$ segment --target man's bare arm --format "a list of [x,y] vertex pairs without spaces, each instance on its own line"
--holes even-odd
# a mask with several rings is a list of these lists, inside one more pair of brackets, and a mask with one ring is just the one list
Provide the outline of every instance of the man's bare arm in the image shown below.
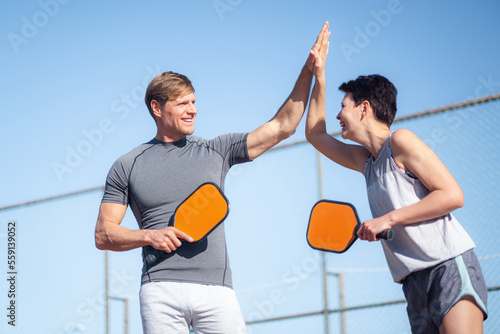
[[[313,74],[313,67],[314,57],[310,52],[305,65],[303,67],[291,93],[275,115],[271,120],[249,134],[247,141],[248,150],[250,159],[254,159],[294,133],[303,115],[308,102],[311,86]],[[328,29],[329,25],[327,21],[318,36],[316,42],[311,49],[319,51],[324,42],[324,38],[328,39],[329,34]]]
[[95,230],[95,239],[96,247],[102,250],[125,251],[149,245],[155,248],[169,253],[176,250],[181,244],[181,239],[191,242],[193,238],[173,227],[168,227],[157,230],[148,229],[138,230],[131,230],[120,225],[127,210],[127,206],[114,203],[102,203],[100,208]]

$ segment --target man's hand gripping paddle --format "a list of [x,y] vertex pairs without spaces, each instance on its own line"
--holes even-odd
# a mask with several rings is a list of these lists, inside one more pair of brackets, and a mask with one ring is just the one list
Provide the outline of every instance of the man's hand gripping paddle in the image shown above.
[[[217,185],[209,182],[201,185],[177,207],[174,213],[174,227],[192,237],[194,242],[198,242],[207,236],[212,231],[227,217],[229,210],[229,202]],[[155,250],[146,256],[146,262],[150,265],[154,264],[163,253],[161,250]]]
[[[361,225],[356,209],[352,204],[343,202],[328,200],[319,200],[313,207],[311,211],[307,232],[307,241],[311,248],[323,251],[327,251],[337,253],[342,253],[348,250],[358,238],[356,234]],[[387,230],[378,234],[377,238],[381,239],[392,240],[393,234],[393,230]]]

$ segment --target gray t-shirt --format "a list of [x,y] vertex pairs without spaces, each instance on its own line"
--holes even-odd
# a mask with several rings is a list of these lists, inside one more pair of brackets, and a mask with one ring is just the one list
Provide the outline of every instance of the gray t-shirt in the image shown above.
[[[160,229],[172,224],[174,211],[178,205],[203,183],[211,181],[224,190],[224,180],[230,167],[236,164],[250,161],[247,148],[247,133],[225,134],[209,141],[192,135],[176,142],[166,143],[154,139],[141,145],[119,158],[113,165],[108,174],[102,202],[108,202],[129,205],[141,229]],[[175,252],[163,254],[156,263],[150,266],[144,261],[143,269],[142,284],[154,281],[171,281],[218,285],[232,287],[231,272],[227,252],[223,222],[201,241],[194,243],[184,242]],[[155,249],[147,245],[143,250],[143,259]]]

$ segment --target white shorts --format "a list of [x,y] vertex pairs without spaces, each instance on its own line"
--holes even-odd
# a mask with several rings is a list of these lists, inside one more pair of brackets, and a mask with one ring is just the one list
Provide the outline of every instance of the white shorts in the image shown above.
[[230,288],[221,286],[174,282],[151,282],[141,286],[140,297],[141,314],[144,334],[188,334],[191,328],[198,334],[246,334],[245,323],[234,291]]

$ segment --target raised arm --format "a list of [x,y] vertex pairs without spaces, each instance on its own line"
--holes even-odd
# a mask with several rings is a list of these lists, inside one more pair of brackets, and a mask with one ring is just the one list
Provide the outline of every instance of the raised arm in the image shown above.
[[102,250],[125,251],[149,245],[155,248],[169,253],[177,249],[181,244],[180,238],[190,242],[194,239],[173,227],[167,227],[163,229],[155,230],[150,229],[136,230],[131,230],[120,225],[127,210],[127,206],[119,204],[102,202],[101,204],[95,230],[95,239],[96,247]]
[[[247,141],[248,150],[250,159],[254,159],[294,133],[303,115],[308,102],[311,87],[313,72],[312,74],[314,57],[310,54],[297,80],[291,93],[275,115],[271,120],[249,134]],[[328,29],[329,25],[327,21],[318,36],[316,41],[311,50],[319,50],[324,43],[325,38],[327,41],[329,34]]]
[[325,64],[329,48],[328,40],[324,38],[323,44],[319,50],[315,49],[311,50],[311,54],[313,58],[315,82],[311,95],[311,99],[306,120],[306,139],[321,153],[333,161],[343,166],[364,173],[364,164],[369,154],[368,150],[360,145],[354,145],[346,144],[336,139],[327,133],[326,125],[325,106],[326,77],[325,72]]

